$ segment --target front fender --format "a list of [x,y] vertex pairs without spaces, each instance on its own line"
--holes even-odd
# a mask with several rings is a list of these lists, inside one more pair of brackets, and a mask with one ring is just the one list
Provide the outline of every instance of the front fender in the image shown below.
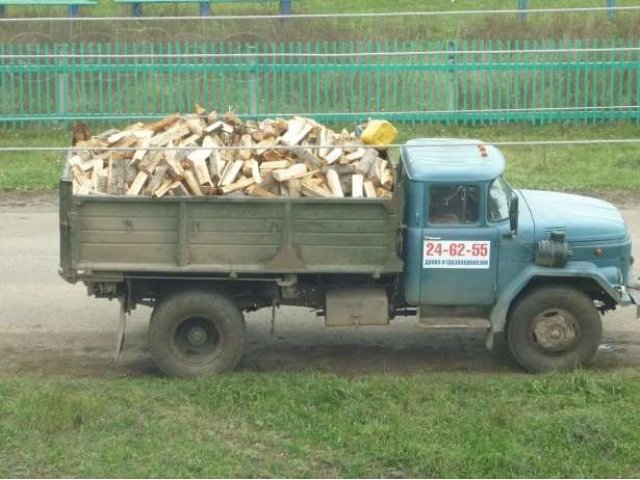
[[616,280],[610,277],[620,275],[615,267],[599,268],[591,262],[570,262],[563,268],[548,268],[532,265],[524,269],[499,296],[498,300],[492,310],[489,318],[492,332],[500,332],[504,330],[510,305],[517,296],[533,278],[566,279],[589,279],[595,281],[618,305],[625,306],[635,303],[625,289],[615,289],[611,282]]

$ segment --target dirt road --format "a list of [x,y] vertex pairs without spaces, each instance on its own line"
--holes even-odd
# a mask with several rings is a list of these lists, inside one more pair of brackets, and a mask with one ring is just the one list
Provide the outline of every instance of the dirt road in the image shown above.
[[[124,357],[118,365],[113,360],[118,303],[87,298],[83,285],[68,285],[58,275],[58,221],[55,194],[0,194],[0,242],[2,246],[0,307],[0,376],[20,373],[88,375],[136,375],[157,374],[146,349],[146,328],[150,312],[149,308],[139,307],[129,320]],[[248,315],[249,346],[239,369],[254,371],[325,371],[348,375],[391,372],[410,373],[438,370],[497,371],[511,372],[518,371],[504,351],[488,352],[484,349],[484,331],[480,329],[462,330],[436,330],[419,327],[413,319],[396,319],[390,328],[325,329],[323,321],[306,309],[284,308],[279,310],[275,336],[269,334],[270,312],[260,312]],[[606,316],[604,341],[590,368],[614,368],[627,365],[640,365],[640,320],[635,320],[635,308],[625,308]],[[640,260],[640,206],[637,202],[620,205],[636,240],[634,255]]]

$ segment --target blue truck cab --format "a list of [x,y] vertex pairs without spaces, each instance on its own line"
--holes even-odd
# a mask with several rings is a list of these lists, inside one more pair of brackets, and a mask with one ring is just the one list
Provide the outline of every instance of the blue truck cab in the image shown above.
[[510,351],[521,365],[530,371],[566,370],[587,361],[596,351],[601,338],[602,328],[600,315],[615,308],[635,303],[628,288],[631,282],[631,239],[625,222],[617,209],[605,201],[578,195],[554,192],[514,189],[504,180],[505,158],[497,148],[477,140],[435,138],[410,140],[403,149],[400,173],[405,190],[404,284],[406,303],[417,306],[419,316],[476,316],[490,319],[488,346],[492,346],[495,333],[505,332]]

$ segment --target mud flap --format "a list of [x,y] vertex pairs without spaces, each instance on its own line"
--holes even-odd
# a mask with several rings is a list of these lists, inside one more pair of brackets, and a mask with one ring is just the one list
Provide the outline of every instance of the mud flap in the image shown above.
[[492,327],[490,327],[487,331],[487,335],[485,341],[485,346],[488,351],[492,351],[494,349],[495,341],[495,334]]
[[116,335],[116,343],[115,362],[118,363],[120,359],[124,344],[125,339],[126,319],[127,312],[126,309],[126,302],[125,298],[120,298],[119,301],[120,306],[119,311],[119,316]]

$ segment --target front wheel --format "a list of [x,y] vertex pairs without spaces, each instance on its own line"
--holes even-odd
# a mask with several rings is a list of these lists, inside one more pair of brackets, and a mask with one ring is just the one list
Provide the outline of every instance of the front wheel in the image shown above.
[[187,291],[170,296],[159,301],[152,314],[149,329],[149,343],[152,356],[157,366],[167,374],[182,377],[191,377],[223,373],[233,369],[239,361],[243,353],[245,341],[245,324],[243,314],[229,297],[218,293],[198,291]]
[[561,371],[570,370],[588,361],[596,352],[602,336],[602,325],[600,315],[590,298],[579,290],[564,286],[538,288],[530,292],[516,304],[508,320],[507,327],[507,341],[511,354],[521,366],[532,372]]

